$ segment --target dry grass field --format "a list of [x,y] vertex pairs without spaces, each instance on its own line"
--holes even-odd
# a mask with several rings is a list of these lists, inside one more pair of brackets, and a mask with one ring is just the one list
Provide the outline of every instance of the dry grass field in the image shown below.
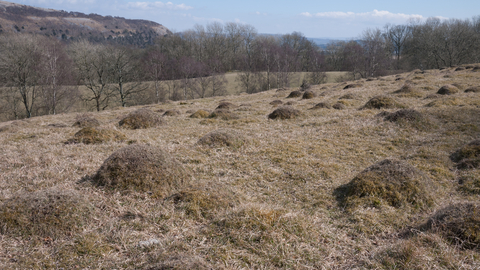
[[[479,269],[480,265],[480,93],[480,72],[470,68],[460,71],[450,69],[418,71],[375,79],[341,83],[330,83],[310,88],[316,94],[312,99],[286,98],[294,89],[202,99],[147,106],[115,109],[87,115],[67,114],[0,123],[0,269]],[[101,125],[82,128],[74,123],[83,118],[95,118]],[[139,122],[127,128],[118,124],[126,115],[135,116],[128,123]],[[444,85],[454,85],[447,94],[437,94]],[[282,117],[273,120],[266,117],[277,109]],[[163,115],[169,110],[177,110],[181,114]]]

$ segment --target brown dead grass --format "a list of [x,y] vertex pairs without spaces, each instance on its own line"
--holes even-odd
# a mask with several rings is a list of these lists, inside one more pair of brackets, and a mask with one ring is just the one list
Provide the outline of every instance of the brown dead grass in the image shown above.
[[457,168],[463,169],[480,168],[480,140],[475,140],[459,149],[450,156],[453,161],[457,163]]
[[216,109],[216,110],[209,114],[208,118],[215,118],[225,120],[232,120],[241,118],[239,116],[239,115],[227,109]]
[[189,118],[207,118],[210,114],[211,113],[205,110],[198,110],[189,116],[191,117]]

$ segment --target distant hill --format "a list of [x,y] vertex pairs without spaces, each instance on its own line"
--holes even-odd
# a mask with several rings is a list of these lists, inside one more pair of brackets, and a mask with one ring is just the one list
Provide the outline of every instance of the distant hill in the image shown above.
[[86,14],[78,12],[70,12],[40,8],[8,2],[0,1],[0,33],[35,33],[48,36],[52,36],[65,40],[73,40],[81,38],[86,38],[91,41],[100,42],[108,40],[122,44],[128,44],[141,46],[152,42],[155,37],[169,35],[170,31],[162,25],[148,20],[133,20],[120,17],[104,16],[96,14]]

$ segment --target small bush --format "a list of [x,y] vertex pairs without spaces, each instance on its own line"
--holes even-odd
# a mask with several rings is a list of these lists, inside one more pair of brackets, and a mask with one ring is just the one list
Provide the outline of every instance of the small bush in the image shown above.
[[293,91],[286,97],[289,98],[295,98],[302,97],[302,92],[300,91]]
[[73,125],[73,127],[78,127],[82,128],[87,127],[96,127],[100,126],[100,122],[98,120],[87,114],[76,115],[75,121]]
[[302,97],[302,99],[311,99],[316,97],[316,94],[312,91],[305,91]]
[[164,124],[164,121],[157,114],[152,111],[148,109],[143,108],[132,112],[122,119],[119,123],[121,127],[129,129],[142,129],[154,127]]
[[106,187],[115,190],[131,190],[149,193],[156,197],[162,197],[170,195],[189,184],[191,180],[191,176],[179,162],[169,154],[158,147],[135,144],[119,149],[106,159],[92,179],[97,185]]
[[245,137],[237,131],[229,129],[224,129],[222,130],[216,130],[209,133],[205,135],[198,140],[197,144],[213,147],[229,146],[228,147],[238,148],[244,145],[246,141]]
[[300,111],[289,106],[283,106],[279,108],[278,108],[268,115],[268,118],[271,119],[292,119],[297,117],[301,115]]
[[343,89],[345,89],[343,90],[348,89],[361,87],[364,85],[357,83],[353,83],[355,84],[350,84],[346,85]]
[[428,220],[426,224],[422,226],[422,229],[438,233],[447,239],[453,244],[465,249],[476,249],[480,248],[480,205],[477,203],[460,203],[448,206],[438,211]]
[[464,92],[467,93],[480,93],[480,86],[473,86],[475,87],[470,87],[465,90]]
[[269,103],[269,104],[274,106],[278,106],[283,104],[284,103],[280,100],[275,100]]
[[321,102],[317,104],[313,107],[309,109],[311,110],[324,109],[330,109],[333,107],[329,104],[324,102]]
[[218,118],[224,120],[228,120],[239,119],[239,116],[233,112],[229,111],[231,110],[223,109],[217,109],[211,113],[210,114],[208,117],[211,118]]
[[337,197],[346,207],[354,207],[360,205],[371,207],[380,206],[384,204],[398,208],[408,206],[415,208],[423,208],[432,206],[434,195],[432,190],[433,182],[422,172],[405,162],[394,159],[386,159],[369,167],[354,177],[352,181],[347,184],[336,189]]
[[0,207],[0,231],[4,234],[24,236],[35,236],[57,238],[81,231],[90,219],[94,210],[93,207],[84,196],[73,190],[56,187],[31,193],[23,193],[5,201]]
[[210,112],[203,110],[197,110],[196,112],[190,115],[190,118],[207,118],[210,114]]
[[238,107],[238,106],[230,102],[228,102],[224,101],[226,102],[221,102],[217,107],[216,109],[218,110],[219,109],[228,109],[226,110],[230,109]]
[[385,96],[376,96],[369,100],[361,109],[383,109],[400,108],[404,108],[406,107],[402,104],[398,103],[395,99]]
[[444,85],[446,86],[442,86],[437,92],[437,94],[444,95],[450,95],[455,94],[459,92],[459,90],[456,86],[452,85]]
[[451,160],[457,163],[457,167],[461,169],[480,168],[480,140],[474,140],[468,144],[463,147],[459,149],[450,156]]
[[179,110],[173,109],[172,109],[165,111],[166,112],[162,115],[165,116],[176,116],[181,114]]
[[96,128],[92,127],[84,127],[79,131],[75,134],[73,138],[67,141],[67,144],[72,143],[95,144],[103,143],[110,141],[122,141],[126,140],[126,136],[122,133],[116,130]]

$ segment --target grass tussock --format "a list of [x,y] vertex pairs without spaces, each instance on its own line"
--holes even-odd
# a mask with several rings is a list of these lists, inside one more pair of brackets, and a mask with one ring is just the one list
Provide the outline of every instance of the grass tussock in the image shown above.
[[443,85],[437,92],[437,94],[444,95],[450,95],[457,94],[459,91],[458,87],[457,87],[454,85]]
[[347,109],[347,107],[344,103],[340,102],[335,103],[332,107],[334,109],[339,110],[343,110]]
[[21,193],[16,195],[12,198],[5,201],[0,207],[0,229],[3,234],[20,236],[24,237],[28,236],[49,237],[54,239],[67,236],[80,231],[92,218],[94,208],[85,197],[76,191],[59,187],[55,187],[30,193]]
[[162,149],[152,146],[135,144],[120,149],[115,152],[106,159],[97,172],[92,178],[93,182],[108,189],[117,190],[132,190],[140,192],[145,192],[156,197],[165,197],[187,186],[191,181],[191,174],[176,159]]
[[302,97],[302,92],[297,90],[296,91],[292,91],[287,97],[288,98],[295,98]]
[[473,141],[466,145],[456,151],[450,156],[451,160],[457,163],[457,167],[461,169],[465,169],[480,168],[480,139]]
[[227,109],[216,109],[216,110],[209,114],[208,118],[212,118],[226,120],[232,120],[241,118],[235,113]]
[[177,116],[181,114],[179,110],[175,109],[169,109],[171,110],[166,110],[163,115],[164,116]]
[[132,112],[125,117],[119,122],[119,126],[128,129],[143,129],[155,127],[165,124],[164,120],[162,120],[160,116],[154,112],[146,108],[142,108]]
[[415,127],[419,129],[426,130],[433,128],[433,124],[429,117],[427,117],[423,114],[413,109],[402,109],[392,113],[386,113],[384,119],[384,120],[396,123],[400,125],[406,125]]
[[361,206],[368,207],[380,207],[384,205],[392,206],[397,208],[406,207],[417,209],[422,209],[432,206],[434,201],[434,184],[426,174],[405,162],[395,159],[385,159],[369,167],[357,175],[347,184],[336,189],[337,197],[341,203],[349,208]]
[[80,114],[76,116],[74,124],[71,126],[76,127],[82,128],[87,127],[96,127],[100,126],[100,122],[95,118],[88,114]]
[[319,102],[321,103],[317,103],[314,107],[310,108],[310,110],[327,109],[331,109],[332,107],[331,105],[325,102]]
[[269,119],[281,119],[279,120],[291,119],[295,118],[301,115],[301,113],[300,111],[289,106],[283,106],[275,110],[271,113],[268,116]]
[[396,94],[401,97],[405,97],[418,98],[423,96],[423,94],[414,87],[408,84],[405,84],[399,89],[393,92],[395,94]]
[[189,118],[207,118],[210,114],[211,113],[205,110],[198,110],[189,116],[191,117]]
[[480,93],[480,86],[475,86],[467,88],[464,92],[467,93]]
[[358,88],[363,86],[363,85],[358,83],[355,83],[351,84],[347,84],[344,88],[343,86],[344,91],[346,89]]
[[377,96],[372,98],[360,109],[386,109],[401,108],[405,108],[406,106],[398,102],[394,99],[390,97],[386,96]]
[[220,191],[211,192],[200,190],[185,190],[174,194],[168,198],[175,203],[176,207],[184,211],[186,215],[190,217],[195,219],[206,218],[210,219],[215,217],[215,213],[219,210],[223,210],[230,207],[232,201]]
[[317,96],[315,92],[308,90],[306,91],[305,91],[302,97],[302,99],[311,99],[316,97]]
[[72,143],[95,144],[103,143],[111,141],[119,142],[124,141],[128,138],[124,134],[116,130],[112,129],[100,128],[88,127],[84,127],[74,135],[74,137],[66,142],[68,144]]
[[278,106],[283,104],[284,103],[280,100],[275,100],[269,103],[269,104],[273,106]]
[[238,107],[236,104],[229,102],[225,101],[220,103],[219,104],[216,108],[216,110],[224,109],[228,110]]
[[225,146],[235,148],[239,148],[245,144],[247,140],[243,134],[238,131],[230,129],[223,129],[219,130],[215,130],[205,135],[198,140],[197,144],[212,147],[221,147]]

